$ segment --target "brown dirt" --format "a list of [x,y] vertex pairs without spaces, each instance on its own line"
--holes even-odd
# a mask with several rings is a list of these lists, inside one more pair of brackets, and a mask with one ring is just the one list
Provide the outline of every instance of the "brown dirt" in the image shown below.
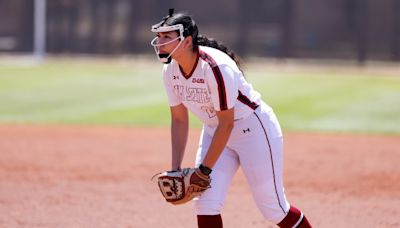
[[[169,130],[161,128],[85,127],[70,127],[20,126],[0,125],[0,227],[87,227],[188,228],[197,227],[192,203],[181,206],[172,206],[163,201],[155,182],[150,181],[151,175],[169,168]],[[400,227],[400,136],[332,134],[285,133],[285,185],[289,201],[303,210],[315,227]],[[243,174],[239,170],[230,189],[223,213],[225,228],[275,227],[268,222],[263,220],[252,199]],[[190,140],[184,165],[189,166],[193,165],[195,151],[200,130],[190,131]]]

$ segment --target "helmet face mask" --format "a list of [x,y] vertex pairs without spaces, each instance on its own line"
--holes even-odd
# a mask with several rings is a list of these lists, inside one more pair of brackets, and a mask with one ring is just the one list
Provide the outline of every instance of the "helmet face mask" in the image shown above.
[[[169,64],[172,60],[172,55],[179,47],[182,43],[184,39],[184,34],[183,36],[184,29],[182,24],[180,24],[169,26],[163,26],[164,22],[164,21],[154,25],[153,24],[151,31],[155,33],[161,33],[166,32],[177,31],[179,35],[179,36],[169,41],[162,43],[158,43],[159,39],[160,38],[156,37],[151,41],[151,45],[153,46],[159,60],[165,64]],[[179,39],[180,41],[179,43],[172,52],[168,53],[160,53],[160,49],[159,47],[169,44]]]

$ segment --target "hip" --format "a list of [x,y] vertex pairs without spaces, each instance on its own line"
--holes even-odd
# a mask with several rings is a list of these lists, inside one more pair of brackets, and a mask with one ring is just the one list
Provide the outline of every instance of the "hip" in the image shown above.
[[[265,133],[269,135],[269,137],[274,138],[282,137],[282,131],[278,120],[272,108],[267,105],[263,103],[251,114],[245,118],[234,121],[234,126],[232,130],[230,138],[228,142],[234,140],[238,140],[238,138],[245,137],[254,136],[254,134]],[[203,127],[203,131],[208,134],[212,136],[216,130],[216,126],[212,126],[204,124]]]

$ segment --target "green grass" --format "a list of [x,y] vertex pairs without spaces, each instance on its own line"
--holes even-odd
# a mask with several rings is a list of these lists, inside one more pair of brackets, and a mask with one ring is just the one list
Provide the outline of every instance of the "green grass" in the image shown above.
[[[159,64],[152,68],[127,64],[104,60],[100,62],[71,60],[69,61],[50,61],[38,66],[20,68],[16,67],[0,67],[0,121],[11,123],[15,122],[23,123],[102,124],[159,124],[168,120],[167,116],[161,114],[160,107],[166,107],[165,96],[162,88]],[[154,121],[149,117],[157,117]],[[169,110],[165,108],[164,112]]]
[[351,132],[363,132],[400,133],[400,74],[399,77],[376,74],[371,75],[360,72],[346,73],[312,72],[304,73],[306,72],[269,72],[263,77],[256,75],[250,75],[250,80],[258,90],[262,92],[264,99],[273,107],[279,118],[283,128],[301,131],[328,131]]
[[[169,111],[161,77],[161,64],[155,61],[130,59],[126,60],[90,60],[79,58],[49,60],[40,65],[25,65],[10,63],[6,65],[0,65],[0,123],[74,124],[107,125],[140,125],[165,126],[169,125]],[[264,100],[273,107],[284,129],[300,131],[322,131],[400,134],[400,76],[383,71],[367,72],[356,67],[338,70],[334,66],[316,70],[300,66],[290,70],[286,67],[268,66],[260,64],[250,64],[245,77],[261,92]],[[200,126],[199,122],[192,117],[192,125]]]

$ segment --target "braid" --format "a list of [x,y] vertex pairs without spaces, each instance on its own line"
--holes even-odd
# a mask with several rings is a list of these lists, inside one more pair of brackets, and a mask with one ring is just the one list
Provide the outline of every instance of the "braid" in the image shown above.
[[212,38],[207,38],[207,37],[203,35],[199,35],[198,34],[197,39],[194,40],[194,47],[197,49],[199,45],[204,46],[215,48],[225,53],[232,58],[240,69],[240,60],[238,56],[230,49],[220,42],[219,42]]

